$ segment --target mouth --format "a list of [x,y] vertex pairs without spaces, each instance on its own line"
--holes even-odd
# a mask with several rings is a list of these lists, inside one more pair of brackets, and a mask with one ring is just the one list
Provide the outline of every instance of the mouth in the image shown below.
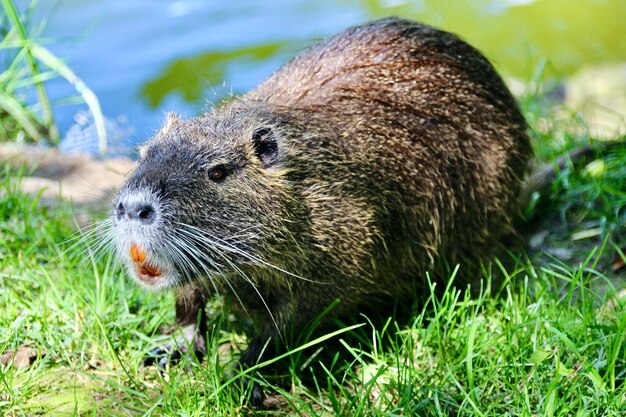
[[137,245],[133,243],[130,248],[130,255],[133,262],[133,271],[135,272],[135,276],[142,282],[148,285],[155,285],[162,279],[163,273],[158,267],[152,264],[147,261],[147,252]]

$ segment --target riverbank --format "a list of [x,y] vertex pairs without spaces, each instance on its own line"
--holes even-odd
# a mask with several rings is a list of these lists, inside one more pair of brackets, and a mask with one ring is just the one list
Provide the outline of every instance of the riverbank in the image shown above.
[[[626,148],[617,148],[582,164],[567,164],[534,208],[534,228],[528,239],[531,253],[504,270],[505,284],[474,298],[466,290],[452,287],[436,298],[427,287],[423,303],[404,325],[391,320],[385,328],[372,328],[364,317],[362,328],[340,338],[341,354],[335,363],[319,362],[318,350],[328,345],[318,340],[313,353],[292,352],[289,374],[260,381],[268,395],[266,403],[272,415],[344,416],[421,415],[578,415],[617,416],[626,406],[626,306],[624,272],[626,179]],[[0,306],[0,359],[0,412],[4,415],[229,415],[253,414],[239,399],[238,388],[227,384],[228,366],[245,347],[244,331],[249,324],[247,317],[232,315],[217,297],[208,303],[210,326],[207,358],[201,363],[186,360],[164,370],[141,366],[143,356],[151,347],[172,337],[173,301],[171,293],[146,293],[135,285],[107,251],[96,257],[98,243],[89,236],[89,228],[76,232],[76,208],[58,198],[59,191],[90,210],[89,198],[101,205],[132,164],[130,160],[98,162],[88,158],[7,146],[0,148],[13,167],[5,165],[0,185]],[[563,113],[536,100],[521,101],[533,129],[535,150],[542,161],[550,161],[581,143],[579,119],[563,119]],[[15,168],[20,162],[26,164],[26,171]],[[492,281],[486,271],[485,286]]]

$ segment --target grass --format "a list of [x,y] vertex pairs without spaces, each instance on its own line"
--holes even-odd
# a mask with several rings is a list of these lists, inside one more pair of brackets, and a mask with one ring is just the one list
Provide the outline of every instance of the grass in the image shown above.
[[[624,287],[624,281],[611,272],[611,262],[621,256],[626,245],[624,219],[626,151],[617,149],[586,166],[569,165],[561,172],[538,206],[533,228],[550,231],[548,239],[534,253],[503,272],[505,283],[477,297],[451,286],[439,298],[431,295],[406,325],[389,320],[386,326],[372,327],[364,317],[362,327],[333,337],[342,353],[322,363],[315,354],[329,345],[325,340],[312,341],[312,349],[290,353],[299,366],[281,377],[262,382],[272,405],[265,415],[322,416],[564,415],[595,416],[623,415],[626,409],[626,298],[619,298],[615,286]],[[73,230],[71,207],[62,203],[49,210],[34,197],[22,194],[18,185],[23,172],[6,166],[0,184],[0,288],[0,352],[13,352],[27,345],[39,355],[23,370],[9,364],[0,368],[0,414],[9,416],[52,415],[56,416],[121,415],[225,416],[254,414],[241,399],[237,387],[230,382],[229,364],[245,346],[244,324],[224,310],[219,300],[211,301],[208,357],[202,363],[187,361],[163,371],[139,366],[146,351],[169,336],[162,334],[163,327],[173,322],[172,295],[147,293],[135,286],[111,259],[91,260],[84,242],[85,259],[67,254]],[[537,154],[546,161],[586,139],[576,117],[556,115],[550,106],[535,97],[523,101],[525,112],[534,129]],[[567,262],[543,253],[554,247],[565,247],[574,254]],[[604,164],[604,171],[593,170],[599,164]]]
[[[432,287],[407,324],[389,319],[383,326],[372,326],[364,316],[358,328],[343,328],[308,343],[308,349],[287,352],[292,368],[279,377],[261,381],[269,400],[270,409],[256,414],[304,416],[442,416],[541,415],[612,416],[626,413],[626,298],[617,293],[626,283],[611,270],[625,260],[626,149],[622,146],[588,164],[565,166],[531,211],[535,220],[525,226],[529,236],[545,234],[545,239],[514,265],[498,272],[506,279],[496,288],[491,288],[490,275],[485,275],[486,290],[477,296],[451,286],[436,298]],[[245,346],[244,322],[226,312],[220,300],[212,300],[208,309],[211,319],[207,358],[201,363],[188,360],[162,371],[140,366],[145,353],[156,344],[171,337],[162,330],[173,321],[173,295],[146,293],[133,284],[111,258],[92,259],[87,241],[80,244],[77,257],[68,252],[75,231],[72,208],[62,201],[50,210],[37,197],[23,194],[18,186],[25,170],[14,167],[0,167],[0,316],[0,353],[33,352],[26,366],[19,368],[19,354],[0,367],[0,416],[161,416],[226,416],[255,414],[242,399],[229,366]],[[0,51],[12,51],[0,77],[0,138],[15,139],[25,135],[36,141],[58,142],[43,81],[60,74],[73,84],[98,118],[97,98],[69,68],[31,38],[12,0],[1,0],[0,28],[6,28]],[[545,162],[589,140],[583,121],[535,95],[522,98],[523,109],[533,129],[537,156]],[[33,89],[38,93],[38,105],[26,105],[20,95]],[[320,362],[320,350],[330,350],[333,345],[342,353]]]
[[[28,32],[26,25],[27,14],[20,15],[14,0],[0,0],[0,5],[3,12],[0,16],[0,33],[2,37],[0,44],[0,138],[4,140],[44,143],[55,146],[60,142],[59,132],[53,117],[52,103],[46,91],[44,82],[55,77],[62,77],[74,87],[82,100],[88,107],[93,117],[99,140],[99,151],[102,156],[107,152],[107,135],[104,118],[98,99],[91,89],[64,63],[36,40],[36,36]],[[34,104],[28,102],[27,98],[33,89],[37,98]],[[46,71],[41,70],[42,65]]]

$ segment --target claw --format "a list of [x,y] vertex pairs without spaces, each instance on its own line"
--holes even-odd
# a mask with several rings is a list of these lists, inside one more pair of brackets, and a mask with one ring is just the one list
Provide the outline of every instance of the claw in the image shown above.
[[[239,386],[242,392],[242,398],[247,399],[247,403],[251,406],[257,410],[262,410],[265,398],[264,392],[260,385],[256,382],[252,381],[246,376],[242,376],[235,381],[234,384]],[[236,365],[233,370],[234,371],[240,369],[240,365]]]
[[196,333],[194,326],[183,328],[182,334],[172,341],[152,349],[144,358],[143,365],[148,366],[157,365],[161,368],[166,368],[168,364],[172,365],[178,362],[186,355],[201,362],[206,352],[206,346],[204,337]]
[[[246,399],[248,404],[257,410],[261,410],[264,409],[264,404],[265,396],[263,390],[258,382],[251,380],[248,376],[244,375],[242,376],[238,376],[234,383],[234,384],[238,386],[242,393],[242,398]],[[232,372],[231,376],[234,376],[246,368],[247,367],[240,362],[236,362],[229,372]]]
[[254,382],[252,388],[252,392],[250,396],[250,403],[254,408],[258,410],[262,410],[265,397],[264,393],[262,389],[258,383]]
[[172,346],[173,344],[168,343],[166,346],[154,348],[145,356],[143,363],[144,366],[150,366],[157,365],[162,368],[165,368],[168,364],[172,365],[176,363],[181,359],[183,355],[179,347]]

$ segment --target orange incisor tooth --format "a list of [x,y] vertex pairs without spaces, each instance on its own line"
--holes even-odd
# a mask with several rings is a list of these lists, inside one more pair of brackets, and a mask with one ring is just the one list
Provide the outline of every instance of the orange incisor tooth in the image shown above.
[[142,265],[140,268],[140,272],[145,275],[148,275],[152,277],[157,277],[161,275],[161,273],[158,268],[148,265]]
[[141,249],[137,245],[133,243],[130,248],[130,253],[131,257],[135,263],[136,262],[142,263],[145,261],[146,257],[146,252]]

